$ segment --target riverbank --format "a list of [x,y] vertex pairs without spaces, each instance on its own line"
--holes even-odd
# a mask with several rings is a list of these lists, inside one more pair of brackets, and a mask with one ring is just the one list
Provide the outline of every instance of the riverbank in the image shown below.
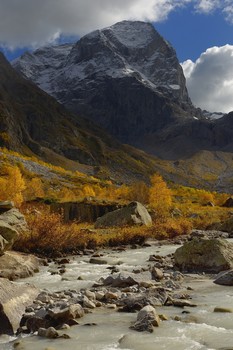
[[[201,274],[182,274],[174,269],[172,262],[172,253],[181,245],[155,243],[150,246],[136,249],[118,250],[104,250],[94,254],[100,256],[85,255],[77,257],[69,257],[69,263],[59,264],[57,260],[42,268],[39,273],[22,281],[32,283],[47,291],[48,297],[56,291],[61,297],[62,303],[66,303],[72,296],[78,299],[83,308],[88,312],[81,318],[77,320],[79,324],[68,329],[58,330],[59,335],[66,334],[68,339],[61,338],[54,340],[34,335],[21,340],[15,348],[28,350],[32,348],[38,350],[49,348],[58,349],[71,348],[75,350],[92,349],[117,349],[150,350],[156,345],[156,349],[186,349],[218,349],[231,346],[232,332],[231,327],[233,319],[232,313],[214,313],[215,306],[226,307],[233,302],[231,287],[216,286],[212,281],[214,276],[208,276]],[[164,315],[168,320],[160,321],[160,325],[154,329],[153,335],[148,333],[138,333],[128,328],[136,322],[137,316],[137,304],[129,302],[136,298],[138,303],[141,294],[143,302],[148,297],[157,299],[155,307],[156,313]],[[126,277],[133,276],[135,280],[132,285],[122,287],[115,285],[103,285],[103,281],[110,277],[119,276],[119,272]],[[163,274],[163,279],[152,279],[152,269],[155,265]],[[99,304],[91,307],[82,304],[86,296],[93,304]],[[5,344],[5,349],[11,349],[13,345]],[[102,293],[102,301],[95,298]],[[126,306],[125,312],[118,311]],[[220,344],[219,338],[225,337]],[[192,308],[191,303],[198,306]],[[38,305],[43,309],[45,305]],[[98,285],[92,287],[97,281]],[[128,305],[132,305],[129,311]],[[106,292],[109,298],[105,297]],[[63,273],[59,272],[63,268]]]

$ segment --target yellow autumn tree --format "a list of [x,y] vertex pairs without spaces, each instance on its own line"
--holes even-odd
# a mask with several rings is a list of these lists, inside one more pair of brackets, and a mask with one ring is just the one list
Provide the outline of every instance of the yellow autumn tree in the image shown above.
[[29,181],[26,184],[26,188],[24,192],[24,196],[26,200],[31,200],[37,198],[42,198],[45,196],[45,192],[43,186],[43,184],[40,178],[38,177],[34,177],[36,178],[33,178]]
[[163,216],[167,215],[172,203],[172,195],[170,189],[168,188],[166,183],[160,175],[156,174],[154,174],[151,178],[151,186],[149,189],[149,201],[150,205],[155,211],[157,216]]
[[23,200],[23,192],[25,188],[25,182],[19,169],[17,166],[5,165],[1,167],[0,172],[0,200],[12,200],[17,207],[18,205],[18,207],[22,204]]
[[90,185],[84,185],[82,189],[83,195],[86,197],[90,197],[88,196],[92,197],[95,197],[95,193],[94,188]]
[[149,201],[149,187],[142,181],[138,181],[129,187],[129,199],[135,201],[142,202],[140,203],[147,204]]

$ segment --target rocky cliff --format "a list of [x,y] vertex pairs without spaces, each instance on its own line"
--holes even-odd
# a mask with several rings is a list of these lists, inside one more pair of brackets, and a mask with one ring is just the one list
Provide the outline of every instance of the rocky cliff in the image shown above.
[[33,83],[23,77],[14,70],[1,53],[0,55],[0,147],[6,147],[17,151],[27,155],[36,155],[45,160],[57,165],[62,165],[73,170],[79,170],[79,165],[83,164],[88,166],[89,171],[93,174],[97,172],[116,178],[121,181],[144,177],[147,177],[149,173],[153,172],[155,161],[142,152],[127,146],[123,145],[91,122],[79,116],[71,114],[53,98],[39,88]]
[[173,48],[168,42],[161,37],[151,24],[142,22],[123,21],[105,29],[95,31],[85,36],[72,46],[66,45],[40,49],[31,54],[27,53],[12,63],[14,67],[55,98],[67,108],[73,112],[86,116],[96,122],[121,141],[133,144],[149,132],[155,132],[177,120],[185,118],[192,118],[199,113],[192,105],[187,92],[184,75]]

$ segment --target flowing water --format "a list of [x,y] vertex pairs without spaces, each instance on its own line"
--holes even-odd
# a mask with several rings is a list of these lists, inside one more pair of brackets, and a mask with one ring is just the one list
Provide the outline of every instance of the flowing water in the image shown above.
[[[22,341],[23,347],[16,347],[16,349],[33,350],[110,350],[118,349],[125,350],[202,350],[233,350],[233,313],[216,313],[212,311],[217,306],[233,308],[233,287],[228,287],[215,285],[210,278],[203,275],[187,275],[183,286],[191,286],[194,291],[188,291],[193,300],[198,306],[194,308],[185,307],[184,309],[169,306],[157,308],[158,313],[162,313],[168,316],[170,320],[162,322],[160,327],[155,329],[153,333],[138,333],[129,329],[130,324],[137,318],[135,313],[121,313],[100,308],[80,319],[79,325],[63,331],[72,338],[52,340],[35,336],[25,337]],[[42,267],[40,272],[34,276],[22,281],[32,283],[43,289],[54,291],[69,289],[78,289],[90,287],[101,277],[105,277],[109,275],[108,267],[113,264],[118,266],[121,271],[131,271],[136,267],[148,265],[148,255],[155,254],[166,255],[175,251],[178,246],[172,245],[165,245],[160,247],[156,246],[120,252],[104,251],[104,257],[110,265],[94,265],[89,263],[89,257],[71,257],[71,263],[66,266],[67,270],[63,277],[59,275],[51,275],[50,271],[56,266]],[[6,350],[13,349],[8,337],[0,337],[0,350]],[[187,323],[173,320],[174,316],[191,318]],[[191,312],[186,315],[182,314],[183,310]],[[96,325],[87,326],[88,323],[95,323]]]

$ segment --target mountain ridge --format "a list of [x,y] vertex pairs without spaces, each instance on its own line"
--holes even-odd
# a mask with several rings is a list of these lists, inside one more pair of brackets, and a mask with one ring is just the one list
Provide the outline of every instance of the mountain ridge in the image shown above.
[[[143,22],[124,21],[104,29],[95,31],[83,37],[69,49],[60,61],[52,69],[49,63],[45,65],[45,49],[40,49],[34,52],[33,59],[25,59],[25,56],[13,62],[14,68],[21,72],[43,89],[54,97],[67,108],[73,112],[83,115],[95,121],[122,142],[134,145],[134,142],[149,130],[155,131],[180,118],[188,118],[199,117],[200,112],[193,107],[186,88],[184,75],[174,50],[168,42],[164,40],[151,24]],[[54,55],[58,48],[50,48],[50,60],[54,63]]]
[[155,160],[142,152],[131,147],[122,144],[93,123],[81,117],[75,116],[70,113],[53,98],[39,88],[32,82],[19,75],[11,66],[9,62],[5,59],[4,55],[0,53],[0,72],[1,76],[0,87],[0,147],[5,147],[27,155],[35,155],[44,160],[52,163],[56,165],[63,165],[74,170],[78,170],[83,164],[92,169],[90,174],[107,173],[103,176],[111,177],[117,181],[130,181],[143,178],[148,180],[149,175],[154,171]]

